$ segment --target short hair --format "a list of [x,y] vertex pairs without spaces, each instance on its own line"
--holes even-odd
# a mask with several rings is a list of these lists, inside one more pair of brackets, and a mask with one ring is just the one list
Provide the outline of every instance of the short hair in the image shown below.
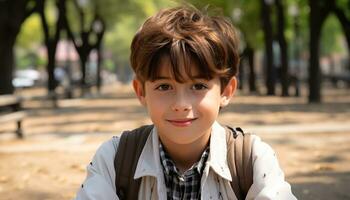
[[222,89],[226,86],[230,79],[238,73],[239,56],[238,49],[238,36],[233,26],[227,19],[222,16],[211,16],[196,9],[197,8],[185,6],[161,10],[153,16],[147,19],[137,32],[132,41],[131,48],[130,62],[137,79],[143,83],[146,81],[153,81],[158,77],[161,61],[164,56],[168,57],[171,65],[171,72],[177,82],[184,82],[185,80],[180,72],[181,66],[190,78],[192,78],[191,69],[192,64],[195,64],[198,69],[200,76],[209,80],[218,76],[220,79]]

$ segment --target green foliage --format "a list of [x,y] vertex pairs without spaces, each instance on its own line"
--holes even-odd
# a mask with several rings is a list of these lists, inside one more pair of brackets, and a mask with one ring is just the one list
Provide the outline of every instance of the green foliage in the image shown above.
[[[66,5],[67,7],[67,13],[66,13],[68,20],[69,25],[73,33],[79,34],[82,31],[88,31],[92,22],[93,18],[93,10],[94,8],[90,2],[91,1],[80,1],[76,0],[77,4],[74,3],[75,0],[69,0]],[[83,18],[81,17],[80,12],[76,6],[79,6],[83,15]],[[82,20],[85,23],[81,24]],[[83,27],[80,26],[83,25]]]
[[235,9],[237,9],[241,10],[241,16],[239,20],[237,21],[236,19],[236,24],[243,34],[244,38],[244,42],[250,45],[253,49],[261,48],[263,43],[263,33],[261,27],[260,20],[261,22],[260,11],[260,5],[259,1],[253,0],[247,0],[245,1],[237,1]]
[[336,0],[336,3],[338,7],[343,9],[347,18],[350,19],[350,0]]
[[31,66],[36,67],[43,64],[43,59],[39,58],[37,50],[42,43],[43,37],[41,22],[38,14],[34,14],[27,18],[27,19],[22,26],[19,35],[17,36],[15,52],[16,57],[15,61],[17,69],[25,69]]
[[24,23],[21,28],[21,30],[18,36],[17,37],[16,46],[22,48],[33,48],[33,46],[39,46],[39,45],[42,41],[43,33],[42,35],[41,22],[39,17],[36,13],[35,15],[31,15]]
[[16,68],[19,69],[38,68],[39,68],[45,65],[46,61],[45,59],[39,57],[39,56],[35,50],[33,49],[26,49],[16,48]]
[[209,12],[212,8],[216,14],[220,14],[220,13],[229,18],[241,33],[241,38],[242,38],[241,42],[244,46],[248,44],[253,48],[257,48],[261,47],[262,43],[262,34],[260,22],[260,5],[259,1],[253,0],[192,0],[188,2],[191,3],[196,7],[200,9],[207,7],[209,8]]
[[342,47],[340,43],[343,36],[343,34],[341,26],[338,20],[334,15],[330,15],[327,19],[323,27],[322,34],[320,49],[322,55],[328,55],[335,52],[340,52],[343,50]]
[[55,34],[56,30],[56,25],[58,14],[58,9],[57,11],[55,0],[45,0],[46,4],[45,5],[45,12],[44,10],[45,18],[46,18],[49,29],[49,37],[51,37]]
[[124,17],[120,17],[119,21],[112,30],[107,33],[105,37],[105,45],[107,49],[111,50],[111,51],[117,60],[122,61],[123,61],[127,60],[130,53],[130,49],[129,48],[133,35],[136,33],[139,23],[135,17],[131,15],[125,15]]
[[[133,0],[134,5],[138,5],[133,8],[138,8],[141,10],[131,12],[119,13],[117,22],[115,20],[114,26],[110,28],[105,37],[105,47],[108,51],[112,52],[114,61],[120,66],[124,65],[129,62],[130,46],[133,37],[138,29],[145,20],[145,19],[154,14],[159,10],[163,8],[176,5],[176,2],[172,2],[165,0],[152,0],[148,1],[138,0]],[[133,9],[132,7],[128,9]]]
[[107,71],[113,72],[115,69],[115,65],[113,61],[114,60],[109,59],[105,59],[103,63],[103,68],[109,70]]

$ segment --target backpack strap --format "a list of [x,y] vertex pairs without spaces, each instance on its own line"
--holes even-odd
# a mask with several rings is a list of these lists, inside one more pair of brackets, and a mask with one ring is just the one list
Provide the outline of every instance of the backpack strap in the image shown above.
[[133,200],[138,198],[138,193],[141,181],[141,178],[137,179],[134,179],[134,173],[136,169],[138,161],[144,146],[148,137],[153,129],[153,125],[147,125],[131,131],[127,131],[123,132],[119,142],[118,149],[115,157],[114,164],[116,175],[115,182],[116,188],[116,192],[120,200]]
[[251,134],[246,133],[240,128],[233,129],[233,128],[226,126],[227,150],[227,160],[230,171],[232,178],[231,186],[237,196],[238,200],[244,200],[253,182],[253,173],[251,143]]
[[[115,183],[116,187],[116,192],[120,200],[138,199],[138,193],[142,178],[138,179],[133,178],[139,158],[147,139],[153,129],[153,125],[147,125],[131,131],[125,131],[120,138],[117,152],[115,157],[114,164],[116,175]],[[244,200],[253,182],[253,174],[251,144],[251,135],[243,132],[243,130],[239,128],[234,129],[227,126],[226,128],[227,150],[227,160],[232,178],[231,186],[238,199],[239,200]]]

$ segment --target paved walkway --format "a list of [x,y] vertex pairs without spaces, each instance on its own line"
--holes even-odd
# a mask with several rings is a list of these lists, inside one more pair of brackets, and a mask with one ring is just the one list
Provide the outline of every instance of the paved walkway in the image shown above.
[[276,134],[297,133],[320,133],[345,132],[349,132],[350,135],[350,122],[346,123],[346,122],[342,123],[338,122],[324,122],[326,123],[322,123],[300,124],[296,124],[274,125],[248,126],[244,128],[246,130],[253,133],[264,134]]
[[[81,133],[66,137],[60,137],[56,135],[49,134],[45,135],[27,135],[25,140],[16,143],[10,142],[8,143],[4,142],[0,147],[0,153],[11,153],[34,152],[54,151],[65,152],[84,152],[95,151],[101,143],[114,135],[113,133],[101,133],[89,134]],[[270,125],[245,126],[244,129],[247,132],[256,133],[260,135],[265,134],[301,134],[324,133],[347,132],[350,134],[350,123],[330,122],[325,123],[301,124]]]

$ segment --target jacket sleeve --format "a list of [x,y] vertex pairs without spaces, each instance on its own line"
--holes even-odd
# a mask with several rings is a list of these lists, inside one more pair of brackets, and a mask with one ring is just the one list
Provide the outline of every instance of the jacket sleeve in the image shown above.
[[265,200],[295,200],[296,198],[292,193],[290,184],[285,181],[284,173],[280,167],[275,153],[271,147],[267,144],[261,141],[259,137],[253,136],[252,141],[253,171],[253,184],[248,192],[246,199]]
[[96,152],[91,162],[87,167],[87,176],[85,180],[77,193],[75,200],[120,200],[116,194],[115,183],[115,179],[114,158],[116,153],[117,145],[120,139],[114,136],[112,139],[102,144]]

